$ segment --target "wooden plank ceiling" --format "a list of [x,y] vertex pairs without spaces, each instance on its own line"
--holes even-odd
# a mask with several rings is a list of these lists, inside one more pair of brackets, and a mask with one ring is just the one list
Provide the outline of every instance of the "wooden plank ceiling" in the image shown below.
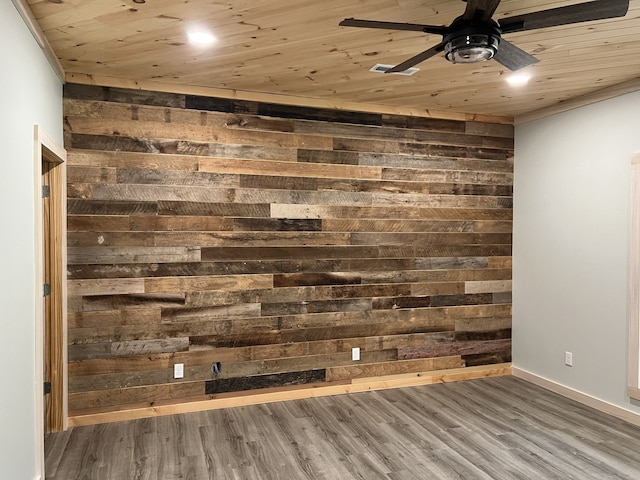
[[[640,0],[632,0],[629,12],[625,18],[511,34],[508,40],[536,56],[540,62],[526,69],[533,75],[529,85],[519,88],[510,87],[504,80],[511,73],[495,61],[472,65],[451,65],[441,55],[419,65],[421,70],[413,76],[385,75],[368,71],[375,63],[396,64],[439,42],[442,37],[418,33],[340,27],[337,22],[348,17],[390,21],[447,25],[464,11],[465,5],[461,0],[364,0],[348,2],[341,0],[242,0],[226,1],[194,0],[177,2],[172,0],[29,0],[30,7],[68,75],[81,74],[160,83],[188,87],[210,87],[308,97],[340,102],[353,102],[454,112],[517,116],[638,78],[640,70]],[[526,0],[502,0],[494,19],[550,8],[574,4],[578,1]],[[187,43],[187,31],[193,28],[208,28],[217,36],[218,42],[211,48],[196,48]]]

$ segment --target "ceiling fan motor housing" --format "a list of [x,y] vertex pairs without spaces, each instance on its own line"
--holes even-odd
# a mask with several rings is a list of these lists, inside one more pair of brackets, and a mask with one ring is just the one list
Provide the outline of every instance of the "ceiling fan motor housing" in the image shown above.
[[461,19],[456,19],[450,27],[450,32],[443,36],[443,42],[445,45],[445,58],[452,63],[475,63],[490,60],[497,52],[501,37],[501,31],[497,23],[492,21],[480,23]]

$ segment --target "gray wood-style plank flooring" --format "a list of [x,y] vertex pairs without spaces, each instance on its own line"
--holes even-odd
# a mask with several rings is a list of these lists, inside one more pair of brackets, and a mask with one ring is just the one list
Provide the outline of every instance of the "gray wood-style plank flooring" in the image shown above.
[[623,479],[636,480],[640,478],[640,428],[606,415],[513,377],[501,377],[455,383],[370,392],[212,411],[77,428],[47,436],[45,442],[47,479],[54,480],[131,480],[215,479],[219,480],[260,479],[271,480],[324,479],[328,480],[489,479]]

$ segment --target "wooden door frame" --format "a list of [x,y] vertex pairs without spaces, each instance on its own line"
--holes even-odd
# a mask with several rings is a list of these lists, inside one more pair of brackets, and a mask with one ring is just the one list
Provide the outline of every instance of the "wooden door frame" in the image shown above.
[[628,353],[629,357],[628,368],[628,394],[630,398],[640,400],[640,152],[632,155],[631,164],[631,205],[630,210],[631,214],[630,231],[629,260],[628,325]]
[[62,358],[59,367],[58,377],[62,379],[61,429],[67,429],[68,406],[67,367],[67,299],[66,270],[66,168],[67,152],[40,127],[35,124],[34,131],[34,204],[35,214],[34,223],[35,237],[34,241],[35,247],[34,255],[35,263],[35,289],[34,296],[36,300],[35,311],[35,401],[36,411],[35,420],[36,424],[37,460],[36,471],[40,478],[44,478],[44,444],[45,424],[44,420],[45,410],[43,390],[44,378],[44,345],[45,339],[43,289],[44,267],[43,236],[43,215],[42,188],[43,160],[56,164],[57,176],[56,185],[51,186],[58,204],[62,221],[58,227],[61,240],[61,266],[59,274],[57,293],[62,306],[59,322],[61,330],[59,339]]

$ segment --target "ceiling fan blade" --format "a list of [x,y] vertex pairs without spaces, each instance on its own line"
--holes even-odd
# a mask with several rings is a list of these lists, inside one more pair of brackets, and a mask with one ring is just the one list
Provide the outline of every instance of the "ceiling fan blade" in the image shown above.
[[362,20],[351,18],[342,20],[339,24],[341,26],[367,28],[388,29],[393,30],[416,31],[420,32],[444,35],[448,32],[448,27],[440,26],[405,23],[380,21]]
[[594,0],[592,1],[520,15],[501,19],[498,22],[503,33],[517,32],[537,29],[556,26],[625,16],[629,8],[629,0]]
[[500,3],[501,0],[467,0],[467,4],[466,9],[462,17],[464,20],[471,21],[478,21],[485,22],[491,20],[492,17]]
[[538,62],[538,59],[516,46],[502,38],[500,41],[498,49],[493,58],[511,71],[515,71],[535,63]]
[[423,61],[424,61],[443,51],[444,49],[444,42],[436,45],[405,61],[386,71],[385,73],[396,73],[404,71]]

